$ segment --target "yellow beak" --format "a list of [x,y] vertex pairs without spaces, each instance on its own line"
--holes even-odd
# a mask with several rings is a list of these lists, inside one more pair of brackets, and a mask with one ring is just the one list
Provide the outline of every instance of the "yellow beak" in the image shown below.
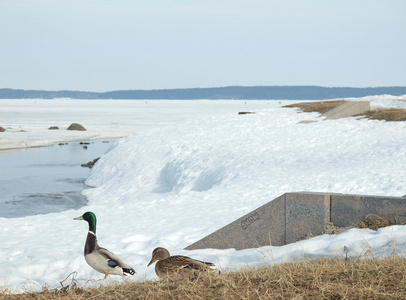
[[82,216],[74,218],[74,220],[84,220],[83,217],[84,216]]

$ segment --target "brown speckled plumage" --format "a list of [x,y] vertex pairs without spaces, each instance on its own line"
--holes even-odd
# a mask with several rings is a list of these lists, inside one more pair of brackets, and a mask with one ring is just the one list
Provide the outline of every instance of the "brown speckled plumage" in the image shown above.
[[214,264],[209,262],[205,262],[190,258],[190,257],[178,255],[174,256],[170,256],[169,252],[165,248],[159,247],[153,250],[151,262],[147,265],[149,266],[156,261],[159,261],[156,263],[155,270],[156,274],[161,278],[168,275],[175,274],[188,274],[192,275],[196,272],[203,271],[210,271],[214,270],[209,266],[214,266]]

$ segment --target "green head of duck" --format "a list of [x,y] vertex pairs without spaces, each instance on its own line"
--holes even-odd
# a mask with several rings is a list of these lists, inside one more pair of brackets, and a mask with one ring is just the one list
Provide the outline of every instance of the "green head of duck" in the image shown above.
[[76,220],[84,220],[88,222],[89,226],[89,231],[91,231],[94,233],[96,233],[96,222],[97,222],[95,214],[92,212],[86,212],[81,216],[73,219]]

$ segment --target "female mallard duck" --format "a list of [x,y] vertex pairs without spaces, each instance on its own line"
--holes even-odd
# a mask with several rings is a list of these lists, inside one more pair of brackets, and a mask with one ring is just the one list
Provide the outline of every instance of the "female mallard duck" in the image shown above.
[[134,269],[127,265],[114,254],[106,249],[99,246],[97,242],[96,235],[96,217],[94,213],[90,212],[86,212],[81,216],[73,219],[76,220],[83,220],[87,221],[89,225],[89,229],[85,245],[84,252],[84,256],[87,264],[97,271],[105,274],[104,280],[110,274],[128,276],[132,276],[136,273]]
[[192,274],[196,271],[208,271],[213,270],[208,266],[214,266],[214,264],[209,262],[205,262],[193,259],[189,257],[179,255],[175,256],[170,256],[169,252],[165,248],[159,247],[154,249],[152,253],[152,258],[147,266],[149,266],[156,261],[159,261],[156,263],[155,270],[156,274],[161,278],[167,275],[175,273],[182,274]]

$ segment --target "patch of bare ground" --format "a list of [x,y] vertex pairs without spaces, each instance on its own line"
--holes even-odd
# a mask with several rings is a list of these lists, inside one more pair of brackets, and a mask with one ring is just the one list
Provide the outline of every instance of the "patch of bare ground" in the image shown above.
[[332,101],[312,102],[297,103],[283,106],[284,107],[295,108],[299,108],[304,112],[318,112],[322,114],[344,103],[346,101],[342,100],[334,100]]
[[0,294],[0,299],[102,299],[406,299],[406,259],[394,255],[383,259],[357,259],[353,260],[339,259],[323,259],[311,261],[305,261],[269,266],[258,269],[243,269],[237,272],[217,274],[209,273],[200,275],[194,278],[171,278],[158,281],[130,282],[122,284],[114,284],[106,286],[95,286],[71,289],[66,291],[58,290],[45,290],[41,292],[15,295]]
[[384,218],[374,214],[370,214],[366,216],[362,222],[357,223],[355,227],[360,228],[368,228],[376,231],[380,228],[396,225],[405,225],[405,222],[401,222],[393,218],[393,219]]
[[[406,121],[406,109],[398,108],[374,108],[362,114],[356,115],[354,117],[361,117],[375,120],[394,121]],[[344,103],[344,100],[332,100],[334,101],[311,102],[301,103],[297,103],[284,106],[285,107],[296,108],[300,108],[304,112],[317,112],[322,114]]]
[[398,108],[375,108],[377,109],[370,110],[361,115],[358,115],[369,119],[377,120],[394,121],[406,121],[406,109]]

